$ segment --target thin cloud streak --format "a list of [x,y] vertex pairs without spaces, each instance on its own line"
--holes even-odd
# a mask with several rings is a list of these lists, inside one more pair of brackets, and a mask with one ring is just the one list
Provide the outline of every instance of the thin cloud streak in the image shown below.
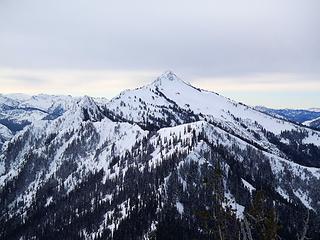
[[[158,70],[148,71],[133,71],[97,70],[72,70],[58,69],[54,70],[50,69],[43,70],[1,68],[0,73],[1,93],[17,93],[21,92],[31,94],[45,93],[50,94],[58,94],[79,96],[86,95],[111,98],[116,96],[123,90],[136,88],[150,83],[163,72]],[[184,80],[199,88],[216,92],[226,96],[251,105],[264,105],[276,107],[287,107],[291,106],[308,108],[311,107],[316,107],[320,99],[314,92],[320,92],[320,82],[312,76],[302,76],[294,74],[286,74],[279,73],[275,74],[258,74],[241,76],[208,78],[179,76]],[[34,81],[28,81],[32,79],[37,79]],[[295,95],[299,99],[294,99]],[[282,101],[278,100],[282,97]]]
[[[50,69],[45,70],[19,69],[0,69],[0,73],[1,93],[14,93],[21,92],[30,94],[45,93],[51,94],[76,95],[74,96],[88,95],[100,97],[112,97],[124,90],[138,87],[142,84],[146,83],[155,76],[158,75],[154,72],[138,71],[118,71],[96,70],[54,70]],[[37,81],[32,84],[28,81],[25,79],[37,79]]]

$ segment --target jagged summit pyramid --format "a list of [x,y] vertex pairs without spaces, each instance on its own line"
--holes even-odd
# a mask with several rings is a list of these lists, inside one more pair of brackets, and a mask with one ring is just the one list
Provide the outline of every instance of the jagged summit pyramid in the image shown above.
[[173,82],[178,81],[182,82],[182,81],[173,71],[169,70],[167,71],[166,71],[157,78],[154,82],[155,84],[159,83],[158,84],[169,82]]
[[164,80],[175,81],[179,79],[176,74],[172,71],[170,70],[168,70],[166,71],[158,77],[158,80]]

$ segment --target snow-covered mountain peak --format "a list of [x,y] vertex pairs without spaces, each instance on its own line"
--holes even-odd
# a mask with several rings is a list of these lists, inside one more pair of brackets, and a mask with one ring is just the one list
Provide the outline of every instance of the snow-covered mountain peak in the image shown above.
[[156,79],[152,84],[153,85],[157,87],[162,87],[167,85],[180,83],[181,84],[187,84],[177,76],[174,72],[169,70],[165,72]]
[[[299,129],[298,126],[283,119],[275,118],[237,102],[231,100],[216,93],[196,88],[182,80],[170,71],[164,73],[154,82],[146,86],[132,90],[128,90],[113,99],[107,104],[107,108],[114,118],[136,123],[140,126],[147,129],[157,129],[165,127],[173,126],[197,120],[205,120],[239,136],[248,140],[263,143],[264,147],[273,148],[267,140],[263,141],[257,139],[264,139],[263,131],[267,130],[278,136],[282,131],[289,131]],[[310,129],[303,129],[308,133],[304,141],[311,141],[320,146],[320,135],[311,131]]]
[[93,98],[89,96],[86,95],[84,96],[83,97],[79,99],[78,104],[78,106],[86,108],[96,108],[97,106]]
[[173,71],[169,70],[167,71],[165,71],[162,75],[158,77],[158,79],[163,80],[165,80],[174,81],[179,79],[175,73]]
[[76,108],[78,108],[77,110],[81,111],[80,112],[81,119],[85,121],[89,120],[94,121],[99,121],[105,117],[103,113],[101,111],[99,107],[96,103],[93,98],[88,96],[85,96],[81,98],[77,104]]

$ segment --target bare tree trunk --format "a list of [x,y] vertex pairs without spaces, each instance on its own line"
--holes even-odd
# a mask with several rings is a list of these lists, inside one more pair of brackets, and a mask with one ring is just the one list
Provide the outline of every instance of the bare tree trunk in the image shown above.
[[220,240],[223,240],[222,234],[220,226],[218,227],[219,231],[219,234]]
[[307,239],[306,235],[308,230],[309,225],[308,225],[309,223],[310,213],[308,208],[307,215],[307,216],[305,220],[304,219],[304,223],[303,230],[301,235],[300,237],[298,233],[297,236],[298,240],[303,240]]
[[253,240],[251,231],[249,223],[244,215],[244,223],[246,228],[247,236],[249,240]]
[[243,240],[247,240],[247,236],[246,232],[244,228],[244,224],[245,223],[241,222],[241,232],[243,236]]

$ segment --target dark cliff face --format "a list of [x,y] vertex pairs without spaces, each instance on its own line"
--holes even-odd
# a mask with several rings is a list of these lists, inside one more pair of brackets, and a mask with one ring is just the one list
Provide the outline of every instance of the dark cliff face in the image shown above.
[[[319,240],[320,188],[320,167],[319,133],[263,114],[243,105],[231,101],[215,94],[194,88],[180,80],[172,73],[166,73],[152,84],[142,88],[125,92],[105,105],[98,105],[89,96],[73,103],[60,117],[42,120],[28,127],[5,144],[0,159],[0,238],[7,239],[198,239],[244,239],[250,233],[254,239],[271,239],[278,234],[283,239],[294,239],[308,226],[307,237]],[[188,98],[201,101],[200,105]]]

